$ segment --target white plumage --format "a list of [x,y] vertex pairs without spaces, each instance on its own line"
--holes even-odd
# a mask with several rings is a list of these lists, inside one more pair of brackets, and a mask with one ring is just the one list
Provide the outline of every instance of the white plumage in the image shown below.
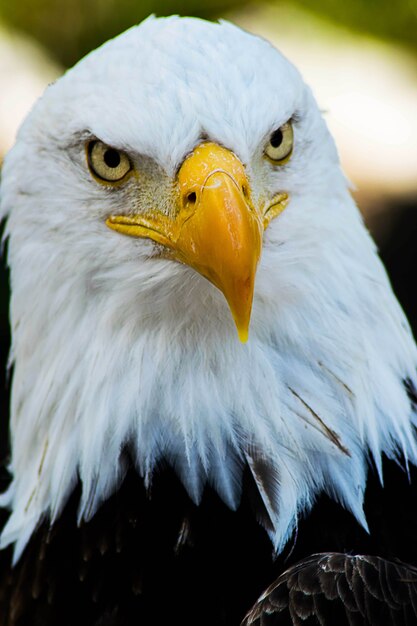
[[[310,508],[322,490],[346,507],[366,526],[362,505],[369,459],[380,469],[382,453],[416,463],[417,453],[413,432],[416,421],[402,381],[415,378],[417,356],[413,338],[341,172],[335,146],[312,95],[293,66],[268,43],[225,22],[218,24],[176,17],[147,20],[92,53],[48,89],[22,126],[15,146],[5,160],[1,188],[1,213],[7,220],[12,291],[11,309],[14,371],[11,420],[13,482],[0,503],[13,511],[1,537],[1,547],[14,543],[17,560],[41,517],[57,518],[79,476],[83,487],[78,518],[89,519],[120,483],[125,471],[119,455],[124,444],[132,442],[138,470],[149,483],[158,460],[165,455],[176,469],[194,502],[199,502],[205,482],[212,484],[231,509],[239,504],[242,466],[255,449],[277,471],[276,489],[261,494],[272,521],[271,541],[279,552],[297,525],[297,517]],[[139,211],[155,203],[167,213],[178,167],[203,137],[235,152],[245,167],[257,205],[283,190],[291,197],[287,208],[267,228],[257,274],[249,343],[239,343],[226,301],[220,291],[188,266],[161,258],[153,241],[127,237],[108,229],[104,220],[115,211]],[[94,181],[87,168],[84,145],[91,136],[128,153],[138,171],[138,179],[124,187],[106,188]],[[264,158],[264,146],[272,131],[293,118],[294,148],[290,161],[279,169]]]

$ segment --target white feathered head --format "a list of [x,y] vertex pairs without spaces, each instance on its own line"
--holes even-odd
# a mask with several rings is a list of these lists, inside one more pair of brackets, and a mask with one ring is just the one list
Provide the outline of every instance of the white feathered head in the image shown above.
[[1,546],[15,542],[16,559],[41,518],[56,519],[78,479],[82,485],[79,517],[88,520],[124,477],[123,449],[128,445],[137,468],[148,485],[161,458],[172,464],[193,500],[198,503],[208,482],[232,509],[240,504],[242,468],[249,465],[264,505],[270,537],[279,551],[296,525],[298,515],[309,508],[322,490],[343,504],[366,526],[362,506],[368,456],[380,467],[382,453],[416,462],[415,419],[403,380],[415,381],[416,349],[408,327],[342,175],[334,144],[312,95],[293,66],[267,42],[224,22],[217,24],[176,17],[161,19],[151,18],[93,52],[48,89],[27,118],[4,165],[1,189],[1,213],[6,218],[12,293],[11,305],[13,382],[11,416],[13,482],[0,502],[13,511],[2,535]]

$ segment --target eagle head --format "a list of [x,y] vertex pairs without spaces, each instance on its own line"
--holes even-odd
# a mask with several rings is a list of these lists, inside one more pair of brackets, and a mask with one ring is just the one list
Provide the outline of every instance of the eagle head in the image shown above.
[[162,458],[174,468],[193,501],[199,504],[205,484],[211,484],[230,508],[239,507],[243,468],[250,468],[266,513],[268,531],[276,550],[282,549],[301,515],[323,491],[344,505],[366,526],[362,507],[368,457],[380,468],[382,455],[417,460],[413,429],[417,421],[403,381],[416,381],[416,344],[341,172],[335,146],[311,92],[291,63],[267,42],[226,22],[212,23],[192,18],[147,19],[87,56],[44,92],[20,129],[15,145],[5,159],[1,187],[1,215],[7,219],[8,262],[10,266],[13,382],[11,409],[12,484],[0,501],[12,511],[1,538],[2,547],[14,542],[16,559],[41,518],[56,519],[78,480],[82,486],[78,519],[89,519],[122,481],[126,470],[125,447],[148,486]]

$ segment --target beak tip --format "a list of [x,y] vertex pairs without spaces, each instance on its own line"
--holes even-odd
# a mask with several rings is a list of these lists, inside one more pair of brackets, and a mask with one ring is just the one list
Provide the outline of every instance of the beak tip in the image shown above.
[[248,342],[251,317],[253,290],[252,288],[249,297],[247,294],[243,294],[240,299],[236,298],[232,299],[228,299],[229,308],[230,308],[240,342],[244,344]]
[[247,343],[249,336],[249,330],[246,326],[245,328],[239,327],[237,329],[238,335],[240,342],[244,344]]

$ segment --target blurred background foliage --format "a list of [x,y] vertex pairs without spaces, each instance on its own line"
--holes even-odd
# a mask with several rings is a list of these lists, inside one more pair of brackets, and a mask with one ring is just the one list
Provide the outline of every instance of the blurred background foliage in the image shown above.
[[[0,0],[0,161],[13,142],[16,129],[45,86],[92,49],[153,13],[157,15],[181,14],[210,18],[226,17],[274,42],[300,69],[329,114],[326,118],[339,147],[343,166],[360,190],[356,197],[388,268],[395,289],[416,331],[417,327],[417,291],[414,286],[417,261],[417,61],[417,0],[175,0]],[[10,340],[8,322],[8,276],[3,266],[0,270],[0,389],[7,389],[0,397],[0,461],[7,449],[8,396],[5,372]]]
[[[211,18],[220,16],[232,8],[243,8],[248,2],[238,0],[156,0],[0,0],[0,18],[3,22],[21,30],[40,41],[62,65],[69,67],[90,50],[134,24],[139,22],[150,14],[167,15],[174,13]],[[355,30],[385,38],[397,40],[411,48],[417,55],[417,0],[350,0],[346,3],[339,0],[296,0],[291,4],[297,4]],[[280,5],[280,0],[272,0],[269,4]]]
[[168,15],[172,14],[191,15],[208,18],[215,16],[230,8],[242,4],[237,0],[175,0],[5,0],[0,0],[0,16],[4,21],[28,33],[42,42],[59,62],[68,67],[74,64],[79,58],[105,41],[142,20],[152,13],[159,15]]
[[350,0],[346,1],[338,0],[298,0],[298,4],[329,18],[354,30],[386,39],[396,40],[408,46],[417,54],[417,0]]

